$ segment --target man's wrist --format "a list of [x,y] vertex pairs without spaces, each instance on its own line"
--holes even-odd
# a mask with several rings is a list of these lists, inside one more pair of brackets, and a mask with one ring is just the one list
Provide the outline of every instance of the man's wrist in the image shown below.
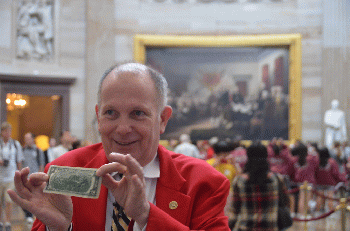
[[138,225],[140,229],[143,229],[147,224],[150,210],[150,206],[148,202],[147,204],[146,211],[142,213],[138,217],[134,219],[135,221]]
[[[71,222],[67,230],[68,231],[72,231],[73,229],[73,225]],[[46,227],[46,231],[51,231],[47,226]]]

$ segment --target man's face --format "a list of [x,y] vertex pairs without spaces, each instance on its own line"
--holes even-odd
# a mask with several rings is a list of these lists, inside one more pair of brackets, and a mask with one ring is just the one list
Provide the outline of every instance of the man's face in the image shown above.
[[139,72],[124,72],[116,74],[112,71],[104,81],[101,88],[101,97],[100,104],[95,106],[98,119],[98,128],[100,133],[103,146],[108,160],[112,161],[109,157],[110,152],[114,152],[131,155],[143,166],[147,165],[154,157],[157,151],[160,134],[164,132],[166,124],[171,114],[171,107],[166,107],[160,112],[157,100],[157,96],[154,84],[150,77],[143,73]]
[[11,138],[12,130],[11,128],[6,128],[8,129],[5,129],[1,131],[1,135],[3,138],[3,139],[7,140]]
[[56,145],[56,139],[52,138],[51,138],[49,142],[50,147],[55,147]]
[[30,146],[34,144],[34,140],[31,134],[30,133],[26,133],[24,137],[24,141],[26,146]]

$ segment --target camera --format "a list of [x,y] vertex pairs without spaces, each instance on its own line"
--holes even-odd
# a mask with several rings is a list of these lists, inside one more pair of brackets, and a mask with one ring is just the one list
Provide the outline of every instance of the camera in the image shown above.
[[9,165],[9,160],[5,159],[3,161],[3,166],[6,167]]

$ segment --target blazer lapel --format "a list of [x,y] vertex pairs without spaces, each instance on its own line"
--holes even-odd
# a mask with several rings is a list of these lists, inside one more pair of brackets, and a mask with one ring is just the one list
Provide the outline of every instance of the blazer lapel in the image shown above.
[[191,197],[181,192],[181,188],[186,184],[186,180],[180,174],[174,164],[168,150],[159,145],[158,152],[160,164],[160,178],[158,179],[156,193],[156,206],[160,208],[175,219],[181,222],[182,224],[189,225],[190,218],[188,214],[190,214],[191,202]]

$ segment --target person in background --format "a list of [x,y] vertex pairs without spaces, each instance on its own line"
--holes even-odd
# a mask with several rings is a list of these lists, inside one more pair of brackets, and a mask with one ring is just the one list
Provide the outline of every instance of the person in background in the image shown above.
[[78,149],[76,148],[81,148],[82,146],[83,145],[81,140],[78,139],[76,140],[72,143],[72,149],[70,150]]
[[[104,230],[109,231],[116,225],[120,225],[119,221],[113,218],[122,213],[125,220],[126,230],[138,231],[143,230],[170,230],[185,231],[194,230],[217,231],[229,231],[228,220],[224,213],[224,209],[229,191],[230,184],[228,179],[204,161],[172,152],[159,144],[160,135],[164,133],[168,121],[172,113],[172,109],[167,103],[167,83],[165,78],[158,72],[144,65],[135,63],[131,63],[113,67],[105,72],[100,82],[97,105],[95,107],[99,130],[102,142],[97,144],[73,150],[56,159],[45,168],[46,172],[50,165],[59,165],[90,168],[98,168],[96,175],[102,177],[102,186],[99,198],[94,200],[85,198],[43,193],[44,185],[48,182],[49,176],[44,173],[33,173],[28,177],[29,169],[25,168],[15,174],[16,191],[8,190],[11,199],[22,207],[32,212],[37,218],[34,222],[32,230],[65,230],[83,231],[92,230],[100,231]],[[119,207],[117,215],[113,212]],[[125,215],[133,220],[128,220]]]
[[204,160],[207,160],[208,159],[207,156],[208,149],[210,148],[209,142],[206,140],[198,140],[196,144],[197,147],[199,151],[201,156],[202,156]]
[[238,163],[237,165],[235,161],[230,155],[231,150],[232,152],[232,146],[229,142],[225,141],[220,141],[215,144],[214,144],[213,148],[215,153],[214,157],[206,161],[208,163],[228,178],[231,183],[237,174],[241,173],[241,169]]
[[[227,177],[231,184],[232,185],[233,180],[240,172],[241,174],[241,170],[239,165],[235,163],[234,158],[230,157],[230,153],[232,150],[232,146],[229,142],[225,141],[220,141],[215,144],[214,144],[213,148],[215,153],[214,157],[206,161],[212,166],[218,171]],[[233,216],[231,212],[232,194],[232,188],[231,186],[229,196],[228,196],[225,208],[225,213],[229,218],[230,221],[233,217]]]
[[[24,159],[21,145],[18,141],[11,138],[12,132],[12,128],[11,124],[7,122],[3,122],[1,125],[1,136],[0,145],[1,149],[0,158],[0,211],[1,215],[3,215],[3,206],[5,205],[5,220],[3,216],[2,217],[2,222],[0,222],[0,230],[4,227],[6,231],[11,231],[11,222],[10,224],[12,213],[12,202],[6,191],[10,189],[14,189],[14,178],[16,169],[22,169],[22,163]],[[1,223],[5,221],[5,224]]]
[[192,144],[191,141],[190,136],[187,134],[182,134],[179,139],[180,143],[180,144],[177,145],[174,150],[175,153],[180,153],[185,155],[188,156],[200,159],[203,159],[203,157],[200,153],[196,145]]
[[51,137],[49,141],[49,147],[48,149],[44,151],[45,165],[49,163],[54,160],[53,153],[53,148],[56,147],[56,139],[52,137]]
[[60,141],[60,145],[57,146],[52,149],[52,158],[53,160],[68,152],[68,151],[72,149],[73,137],[72,137],[70,132],[68,131],[64,131],[61,136]]
[[213,158],[213,157],[215,153],[213,147],[213,145],[219,141],[220,140],[216,137],[212,137],[208,140],[209,146],[207,150],[206,160],[207,159]]
[[230,154],[231,158],[234,158],[235,162],[235,163],[239,164],[240,167],[243,171],[245,166],[245,165],[248,159],[247,156],[246,152],[246,148],[239,142],[241,141],[235,141],[233,144],[232,150]]
[[23,167],[27,167],[27,166],[31,169],[31,173],[36,172],[42,172],[44,171],[45,161],[44,155],[42,150],[37,147],[35,143],[35,136],[33,133],[29,132],[24,135],[24,139],[23,154],[24,158]]
[[[234,216],[229,225],[233,231],[247,230],[276,231],[278,230],[278,225],[277,221],[278,215],[278,206],[288,206],[289,201],[287,200],[286,189],[282,176],[280,174],[271,172],[267,158],[268,155],[266,147],[259,142],[251,144],[247,149],[248,160],[245,166],[244,172],[235,178],[233,184],[233,200],[232,207]],[[279,195],[283,195],[279,199]]]
[[333,148],[329,150],[330,154],[330,155],[336,162],[338,164],[339,170],[341,173],[345,174],[346,170],[345,171],[345,167],[347,160],[344,150],[341,145],[340,142],[336,141],[337,142],[334,142]]
[[[43,172],[45,163],[44,155],[41,149],[38,148],[35,143],[35,137],[33,133],[29,132],[24,135],[24,139],[23,154],[24,158],[23,167],[29,167],[32,173],[35,172]],[[26,210],[24,210],[25,214],[26,220],[29,223],[33,223],[33,214]]]
[[290,150],[288,146],[284,143],[283,139],[273,139],[267,147],[268,153],[268,160],[270,165],[271,171],[279,173],[286,179],[288,176],[288,180],[290,177],[290,173],[293,161],[293,158]]
[[[293,163],[291,170],[291,180],[298,185],[300,185],[306,181],[312,185],[316,185],[316,171],[318,167],[319,163],[318,162],[318,157],[317,159],[312,155],[308,153],[308,147],[301,143],[292,150],[294,158]],[[298,212],[301,218],[306,218],[305,215],[308,211],[308,204],[304,205],[305,199],[307,196],[307,201],[311,201],[312,194],[308,193],[306,197],[305,192],[306,191],[302,190],[299,193],[298,208]],[[293,197],[291,197],[291,205],[292,211],[295,211],[294,205],[296,204]]]
[[168,145],[166,147],[168,150],[173,151],[178,143],[179,142],[175,139],[169,139],[168,141]]
[[349,143],[348,141],[344,141],[342,144],[342,149],[344,153],[345,158],[347,161],[350,157],[350,148]]
[[[324,147],[318,151],[319,155],[319,165],[316,172],[316,178],[317,188],[319,192],[330,197],[333,197],[334,186],[336,186],[340,182],[346,182],[346,174],[341,174],[339,170],[338,166],[335,160],[331,158],[329,153],[328,148]],[[322,197],[318,197],[317,203],[318,209],[316,210],[321,210],[323,213],[325,209],[325,199]],[[328,209],[330,210],[334,209],[333,202],[332,200],[328,200]]]

